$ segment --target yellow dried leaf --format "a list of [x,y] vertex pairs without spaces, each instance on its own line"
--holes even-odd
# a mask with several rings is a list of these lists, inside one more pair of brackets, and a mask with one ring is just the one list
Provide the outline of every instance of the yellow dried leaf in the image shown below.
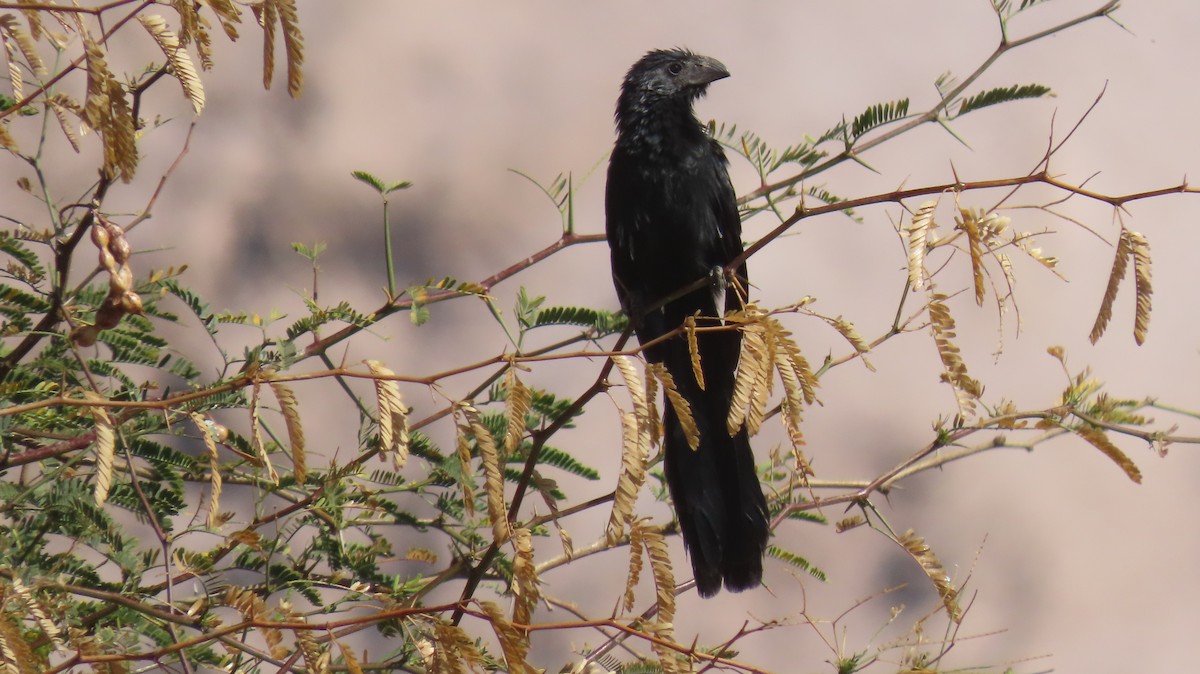
[[400,558],[406,561],[413,561],[428,564],[437,564],[439,558],[435,552],[426,548],[411,547]]
[[838,534],[856,528],[865,524],[866,522],[864,518],[860,515],[854,515],[838,521],[836,524],[835,529]]
[[965,418],[974,415],[976,408],[976,400],[982,393],[982,387],[979,382],[969,376],[964,362],[959,354],[959,349],[952,341],[956,336],[956,324],[945,302],[947,298],[943,293],[931,292],[928,307],[931,331],[943,368],[942,380],[948,383],[954,391],[960,414]]
[[695,315],[689,315],[685,320],[684,327],[693,374],[700,390],[705,390],[705,382],[698,344],[696,319]]
[[1142,345],[1146,338],[1151,311],[1151,296],[1153,291],[1151,281],[1151,262],[1149,244],[1141,233],[1130,231],[1129,236],[1133,257],[1135,280],[1136,304],[1134,332],[1135,340],[1138,345]]
[[[263,600],[254,590],[232,585],[227,588],[222,603],[238,611],[245,620],[259,622],[268,621],[270,617]],[[287,652],[282,643],[282,633],[277,628],[263,627],[260,631],[274,657],[286,657]]]
[[[642,535],[655,586],[659,623],[653,633],[662,640],[673,641],[674,637],[672,625],[676,613],[675,594],[675,581],[666,543],[663,535],[655,531],[645,530]],[[676,653],[658,642],[653,642],[653,648],[658,656],[664,672],[670,673],[678,671]]]
[[1112,315],[1112,308],[1118,293],[1120,283],[1126,273],[1128,261],[1132,248],[1128,230],[1122,228],[1118,236],[1114,261],[1110,272],[1100,308],[1089,336],[1090,343],[1095,344],[1105,332]]
[[15,152],[19,151],[19,147],[14,137],[8,132],[8,123],[4,120],[0,120],[0,148]]
[[637,373],[633,358],[622,355],[612,357],[615,366],[621,374],[624,381],[634,408],[634,413],[640,418],[646,418],[650,417],[645,386]]
[[241,20],[241,13],[235,0],[202,0],[204,4],[208,5],[217,16],[228,38],[232,41],[238,40],[239,35],[236,26]]
[[658,382],[654,375],[649,371],[649,363],[645,363],[646,369],[644,373],[645,377],[645,391],[647,407],[647,418],[649,434],[649,446],[654,447],[660,444],[663,432],[662,423],[662,416],[657,408],[658,390]]
[[523,527],[513,530],[512,540],[516,553],[513,560],[513,592],[516,596],[514,601],[512,622],[525,626],[531,623],[533,611],[540,597],[540,589],[534,559],[534,552],[531,531]]
[[632,521],[633,508],[645,479],[647,465],[649,458],[649,445],[643,441],[644,434],[640,431],[637,416],[633,413],[627,412],[621,414],[622,428],[622,447],[621,468],[614,494],[614,503],[606,530],[606,538],[611,545],[617,543],[623,534],[624,527]]
[[938,205],[937,201],[930,200],[922,203],[914,213],[910,225],[902,231],[908,238],[908,267],[909,285],[914,290],[920,287],[924,278],[924,257],[928,244],[928,236],[935,226],[934,213]]
[[[18,624],[11,613],[6,611],[0,614],[0,666],[6,670],[4,674],[34,674],[50,670],[45,665],[45,659],[35,652],[26,639],[22,625]],[[82,654],[85,649],[78,649]]]
[[643,565],[643,536],[644,528],[639,524],[631,527],[629,545],[629,566],[625,590],[623,598],[625,613],[633,610],[635,603],[635,589],[640,580],[640,576]]
[[31,615],[38,626],[53,645],[55,651],[65,648],[61,638],[62,631],[57,624],[50,616],[50,612],[38,599],[31,588],[24,584],[19,575],[13,574],[11,581],[11,589],[26,609],[27,615]]
[[289,95],[294,98],[300,95],[303,85],[303,76],[301,67],[303,63],[303,38],[299,28],[298,19],[294,0],[264,0],[256,12],[264,31],[264,88],[270,89],[273,78],[276,23],[282,28],[287,66]]
[[291,448],[294,476],[298,484],[304,484],[307,476],[305,439],[296,397],[292,389],[283,383],[271,382],[270,385],[280,405],[283,414]]
[[[94,422],[96,474],[94,488],[94,494],[97,505],[103,505],[106,501],[111,487],[113,475],[116,435],[112,419],[105,408],[98,406],[88,407]],[[101,402],[105,400],[102,396],[92,391],[86,391],[84,395],[86,399],[96,402]]]
[[[292,630],[302,654],[308,672],[315,674],[329,674],[329,654],[318,641],[312,630],[304,629]],[[304,622],[308,622],[301,616],[297,615],[292,618]]]
[[910,529],[898,539],[901,544],[911,556],[915,559],[932,582],[937,590],[950,619],[958,623],[961,619],[961,611],[957,602],[958,592],[936,555],[926,543],[924,539]]
[[[42,79],[48,78],[49,74],[41,57],[37,50],[35,42],[31,35],[21,28],[17,21],[16,17],[10,14],[0,15],[0,34],[15,42],[26,62],[37,78]],[[22,98],[15,88],[13,94],[18,98]]]
[[273,0],[279,4],[279,18],[282,26],[288,77],[288,93],[293,98],[297,98],[301,93],[303,86],[303,80],[302,65],[304,60],[303,51],[303,38],[299,26],[295,0]]
[[472,475],[471,456],[468,438],[470,432],[469,428],[459,425],[457,429],[456,442],[456,452],[459,462],[462,476],[461,483],[464,495],[463,500],[464,508],[468,517],[474,517],[475,513],[474,503],[475,499],[470,479],[466,476]]
[[364,670],[358,660],[354,655],[352,650],[340,641],[336,639],[332,639],[337,646],[342,656],[344,667],[349,674],[364,674]]
[[972,269],[975,300],[978,306],[982,306],[985,295],[983,258],[982,257],[984,247],[979,225],[979,213],[972,209],[959,208],[959,216],[956,220],[956,228],[964,232],[968,240],[968,248]]
[[1034,245],[1035,242],[1031,233],[1020,233],[1013,236],[1012,243],[1034,260],[1041,264],[1061,279],[1065,281],[1066,277],[1060,272],[1056,268],[1058,260],[1056,256],[1048,256],[1039,248]]
[[1142,483],[1142,476],[1138,467],[1128,456],[1112,443],[1107,436],[1101,429],[1089,426],[1071,429],[1080,437],[1102,452],[1122,469],[1130,480],[1138,484]]
[[663,623],[672,623],[675,615],[675,582],[670,557],[665,539],[661,533],[647,529],[642,532],[642,539],[651,568],[656,591],[658,606],[658,616]]
[[517,377],[517,369],[514,362],[508,369],[505,379],[505,389],[507,393],[506,408],[506,418],[505,453],[510,456],[518,449],[526,429],[526,417],[531,409],[532,391]]
[[468,671],[464,664],[480,672],[483,659],[472,638],[460,627],[443,621],[434,624],[432,650],[427,661],[430,674],[464,674]]
[[192,412],[190,418],[200,434],[206,448],[209,460],[210,476],[210,496],[207,517],[207,522],[210,529],[216,529],[220,527],[219,504],[223,486],[223,479],[220,468],[218,449],[214,437],[213,429],[207,420],[198,413]]
[[507,671],[513,674],[534,674],[535,670],[529,665],[526,659],[529,647],[528,636],[524,631],[515,628],[513,624],[506,619],[503,613],[495,603],[490,601],[481,601],[480,605],[492,624],[493,630],[499,642],[507,665]]
[[372,374],[377,397],[380,450],[390,455],[397,470],[403,469],[407,461],[411,439],[406,408],[397,382],[387,377],[392,377],[396,374],[377,360],[365,361]]
[[463,403],[460,408],[467,421],[482,463],[485,477],[484,483],[489,519],[493,527],[494,541],[501,544],[510,537],[510,525],[507,516],[503,477],[498,450],[493,437],[483,422],[477,409],[470,405]]
[[62,131],[76,153],[80,153],[80,141],[72,123],[67,116],[67,112],[71,112],[78,116],[81,111],[80,106],[66,95],[61,93],[56,93],[47,99],[48,103],[56,118]]
[[278,21],[278,11],[275,0],[264,0],[259,4],[252,5],[259,23],[264,31],[263,72],[263,88],[269,90],[271,87],[275,63],[274,59],[276,30],[276,25]]
[[763,398],[761,388],[770,381],[771,370],[774,350],[768,344],[767,328],[756,308],[748,305],[746,312],[752,317],[740,326],[742,341],[735,378],[734,391],[726,421],[726,429],[730,436],[735,435],[747,423],[747,416],[752,405],[757,405]]
[[864,366],[869,370],[874,372],[875,368],[871,362],[864,356],[872,350],[870,346],[857,331],[853,324],[840,316],[831,319],[825,318],[830,324],[855,350],[860,357]]
[[279,477],[272,464],[265,444],[262,437],[260,428],[261,424],[261,410],[260,406],[261,382],[256,380],[252,388],[251,400],[248,410],[250,417],[250,430],[251,440],[255,448],[259,462],[267,468],[269,480],[278,485]]
[[647,370],[657,379],[662,386],[666,399],[674,411],[680,426],[684,433],[690,448],[696,451],[699,447],[700,439],[699,430],[695,422],[689,403],[679,391],[669,371],[660,363],[652,363],[647,366]]
[[[202,83],[187,51],[181,44],[181,40],[168,28],[165,19],[157,15],[138,14],[138,19],[162,51],[171,67],[171,74],[179,81],[185,95],[190,101],[197,116],[202,112],[205,102],[205,96]],[[194,4],[189,1],[180,15],[182,17],[195,17]],[[183,35],[188,35],[190,31],[185,28]],[[195,22],[194,18],[189,20]]]

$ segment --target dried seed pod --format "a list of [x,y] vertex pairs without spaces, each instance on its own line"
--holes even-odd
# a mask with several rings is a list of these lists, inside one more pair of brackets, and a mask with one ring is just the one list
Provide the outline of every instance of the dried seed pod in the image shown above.
[[123,294],[121,298],[121,306],[126,313],[142,315],[143,311],[143,304],[139,295],[134,292],[130,291]]
[[[113,224],[110,229],[111,240],[109,244],[108,249],[112,254],[118,264],[126,264],[130,258],[131,252],[131,248],[122,231]],[[113,230],[116,230],[114,234]]]
[[89,326],[78,327],[72,334],[71,337],[74,342],[80,346],[87,347],[93,346],[96,342],[100,330],[95,326]]
[[91,227],[91,231],[90,233],[92,242],[100,249],[103,250],[107,249],[110,239],[109,233],[106,228],[99,224],[96,224]]
[[112,292],[122,294],[131,290],[133,286],[133,274],[131,268],[127,265],[122,265],[112,274],[110,282],[110,288]]

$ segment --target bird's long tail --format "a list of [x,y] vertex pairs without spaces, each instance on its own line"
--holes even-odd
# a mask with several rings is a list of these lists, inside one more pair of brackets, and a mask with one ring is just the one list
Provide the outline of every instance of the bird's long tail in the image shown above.
[[755,470],[753,454],[744,428],[730,437],[726,424],[740,339],[734,331],[704,334],[700,343],[701,359],[707,382],[705,390],[700,388],[692,374],[687,344],[681,340],[671,340],[665,362],[682,394],[688,400],[700,434],[698,449],[691,449],[674,407],[666,403],[664,426],[665,474],[691,562],[700,596],[711,597],[724,586],[733,593],[760,585],[762,576],[762,561],[769,535],[769,518],[765,499]]

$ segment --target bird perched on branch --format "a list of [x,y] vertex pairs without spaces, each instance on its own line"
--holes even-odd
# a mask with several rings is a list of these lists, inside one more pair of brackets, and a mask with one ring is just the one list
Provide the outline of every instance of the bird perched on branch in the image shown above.
[[[730,74],[719,61],[681,49],[651,51],[631,67],[623,82],[615,116],[618,136],[610,161],[606,193],[606,224],[614,282],[622,307],[629,316],[643,345],[680,328],[693,315],[699,327],[721,326],[725,312],[741,309],[748,284],[746,264],[739,265],[730,280],[723,269],[743,252],[740,218],[724,152],[693,114],[693,101],[704,94],[709,84]],[[679,333],[645,349],[647,360],[663,364],[689,408],[699,433],[694,449],[673,404],[664,405],[665,474],[701,597],[710,597],[724,587],[735,592],[759,586],[769,531],[767,505],[758,481],[746,429],[731,435],[726,427],[742,340],[739,330],[732,329],[695,332],[702,378],[697,380],[687,338]]]

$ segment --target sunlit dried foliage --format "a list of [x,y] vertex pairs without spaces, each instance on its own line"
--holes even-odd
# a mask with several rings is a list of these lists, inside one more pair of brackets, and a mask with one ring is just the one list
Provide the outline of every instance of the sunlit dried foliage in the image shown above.
[[627,577],[623,597],[623,610],[628,613],[633,610],[636,603],[635,589],[639,582],[644,563],[643,550],[644,543],[643,538],[645,528],[639,522],[630,527],[629,546],[629,561]]
[[1133,258],[1135,277],[1136,304],[1134,330],[1135,341],[1138,345],[1142,345],[1146,338],[1151,311],[1151,297],[1152,291],[1151,276],[1151,262],[1148,243],[1142,234],[1130,230],[1128,234],[1133,254]]
[[135,140],[135,123],[124,86],[120,83],[108,67],[105,51],[85,28],[81,33],[84,41],[88,76],[84,113],[88,126],[97,132],[102,140],[104,163],[103,170],[106,176],[128,182],[133,178],[138,162],[138,153]]
[[271,382],[270,386],[280,406],[283,415],[291,449],[294,476],[298,484],[303,484],[307,478],[307,464],[305,439],[297,399],[292,389],[285,384],[278,382]]
[[1128,230],[1121,228],[1117,239],[1115,255],[1098,313],[1089,336],[1091,343],[1095,344],[1103,335],[1112,316],[1112,308],[1118,293],[1120,283],[1125,276],[1132,249],[1131,242]]
[[524,527],[513,530],[512,541],[516,552],[513,562],[513,579],[512,590],[514,597],[512,621],[517,624],[526,625],[532,623],[532,615],[540,597],[540,589],[534,559],[534,548],[531,531]]
[[976,408],[976,401],[982,394],[982,385],[967,374],[967,368],[961,357],[959,347],[952,341],[957,337],[955,320],[950,313],[946,295],[934,291],[931,284],[929,293],[928,312],[931,332],[943,367],[942,380],[950,385],[954,391],[959,413],[964,419],[974,415]]
[[902,231],[908,237],[908,281],[911,288],[915,290],[922,286],[925,272],[924,263],[925,255],[929,246],[930,236],[936,227],[934,217],[938,202],[933,199],[922,203],[913,214],[909,226]]
[[493,630],[500,644],[507,666],[507,671],[513,674],[534,674],[535,670],[530,665],[527,660],[529,645],[528,634],[517,628],[506,618],[498,605],[489,601],[481,601],[480,605],[492,624]]
[[485,479],[484,483],[488,515],[493,528],[494,542],[499,543],[506,541],[510,534],[510,524],[508,520],[499,452],[492,434],[483,422],[478,410],[474,406],[464,403],[458,408],[467,421],[467,429],[473,438],[483,467]]
[[965,208],[960,208],[958,217],[956,219],[956,228],[964,233],[968,240],[968,249],[972,270],[974,293],[976,304],[982,306],[985,294],[983,258],[984,248],[977,211]]
[[680,427],[683,431],[690,447],[694,450],[699,449],[700,433],[695,421],[689,402],[679,391],[671,374],[662,363],[648,363],[646,370],[661,385],[667,402],[671,407],[678,418]]
[[161,16],[141,14],[138,18],[167,58],[172,73],[180,83],[185,95],[191,102],[196,114],[200,114],[204,107],[205,95],[201,81],[186,50],[181,46],[179,38],[168,28],[166,22]]
[[1106,434],[1099,428],[1084,425],[1073,429],[1074,433],[1085,440],[1094,447],[1098,449],[1122,469],[1130,480],[1139,485],[1142,481],[1142,475],[1140,470],[1134,462],[1110,440]]
[[56,621],[50,617],[50,613],[46,606],[38,599],[33,590],[24,583],[19,576],[14,575],[11,581],[11,589],[41,631],[45,638],[49,639],[54,650],[59,651],[65,648],[62,638],[62,631]]
[[340,640],[334,639],[333,641],[338,648],[340,654],[346,671],[350,674],[365,674],[365,671],[352,649]]
[[860,357],[865,367],[872,372],[876,371],[874,365],[866,358],[866,354],[870,353],[871,347],[858,332],[854,324],[839,316],[832,318],[826,318],[827,322],[848,342]]
[[[223,604],[237,610],[245,621],[265,622],[270,619],[266,605],[262,598],[255,592],[248,588],[231,585],[226,590],[222,600]],[[283,641],[283,636],[279,629],[271,627],[266,627],[260,630],[272,656],[277,658],[286,657],[287,651]]]
[[273,483],[278,483],[279,477],[270,458],[270,453],[262,437],[261,428],[262,421],[261,416],[261,381],[256,379],[253,385],[250,403],[248,409],[250,420],[250,434],[259,464],[266,469],[269,478]]
[[442,621],[436,621],[433,627],[433,639],[430,645],[430,654],[427,660],[430,674],[465,674],[469,671],[479,672],[483,670],[483,658],[474,641],[461,627]]
[[277,22],[282,31],[287,67],[289,95],[294,98],[300,95],[303,85],[303,76],[301,68],[304,59],[303,50],[303,38],[299,29],[297,14],[294,0],[264,0],[259,4],[251,5],[264,31],[264,71],[263,80],[264,88],[270,89],[272,83],[275,60],[275,34]]
[[[89,407],[94,423],[94,439],[96,470],[94,481],[94,497],[97,505],[103,505],[107,499],[111,488],[113,477],[116,434],[112,418],[104,407],[97,405]],[[84,395],[90,401],[99,403],[104,401],[103,397],[93,391],[87,391]]]
[[727,431],[732,437],[745,425],[752,436],[757,430],[757,422],[761,422],[765,413],[766,401],[772,381],[771,377],[775,351],[770,345],[767,325],[757,307],[750,305],[744,311],[727,318],[730,323],[739,323],[738,328],[742,333],[742,343],[735,377],[734,392],[726,422]]
[[505,452],[509,456],[517,451],[526,431],[526,417],[530,412],[532,400],[532,392],[520,379],[517,374],[517,366],[511,363],[505,377],[506,405],[506,417]]
[[[650,566],[655,587],[657,605],[658,621],[654,628],[654,633],[662,639],[674,640],[673,623],[676,611],[675,596],[675,579],[666,542],[661,533],[645,529],[641,536]],[[673,672],[678,670],[676,652],[655,642],[654,649],[658,655],[664,672]]]
[[744,426],[751,436],[757,434],[766,415],[776,372],[784,388],[784,395],[781,403],[782,421],[794,447],[804,444],[800,426],[803,406],[815,402],[815,390],[818,380],[787,329],[775,317],[766,315],[754,305],[747,305],[746,309],[729,316],[729,322],[737,324],[743,335],[742,348],[739,358],[733,398],[727,420],[727,431],[732,435]]
[[898,541],[918,563],[937,589],[947,614],[953,621],[957,622],[961,620],[962,614],[958,602],[958,592],[939,560],[923,538],[910,529],[900,536]]
[[1125,275],[1131,259],[1134,265],[1136,302],[1135,307],[1134,335],[1136,343],[1140,346],[1146,339],[1152,306],[1152,271],[1149,244],[1141,233],[1129,230],[1122,226],[1118,236],[1114,259],[1098,313],[1089,336],[1090,341],[1094,344],[1102,337],[1111,319],[1113,305],[1118,294],[1119,286]]
[[700,357],[697,335],[696,315],[690,315],[686,318],[683,326],[687,341],[693,374],[698,386],[701,390],[705,390],[705,382],[703,369]]
[[9,59],[10,81],[12,85],[14,94],[17,98],[21,98],[23,87],[22,76],[14,58],[13,43],[19,51],[35,77],[39,79],[45,79],[49,74],[44,62],[39,53],[35,43],[36,37],[27,32],[22,28],[14,15],[4,13],[0,18],[0,38],[3,42]]
[[210,490],[207,515],[207,523],[210,528],[216,530],[219,526],[219,515],[220,499],[223,489],[223,479],[221,474],[220,457],[214,437],[214,432],[207,420],[197,413],[193,412],[190,416],[191,420],[199,433],[205,446],[209,461],[210,478],[209,482]]
[[398,384],[391,378],[396,374],[378,361],[368,359],[366,363],[374,379],[378,417],[378,425],[380,449],[391,457],[396,470],[403,469],[408,460],[411,437],[408,422],[407,408],[404,404]]
[[646,424],[640,423],[636,414],[631,412],[621,413],[622,429],[622,443],[621,468],[614,493],[614,501],[606,531],[609,542],[614,544],[620,540],[624,532],[624,528],[632,521],[633,509],[645,479],[649,457],[648,436],[642,430]]
[[[317,674],[328,674],[330,670],[330,652],[327,646],[321,644],[311,630],[300,629],[294,632],[297,643],[302,654],[307,671]],[[288,616],[293,619],[299,618],[300,622],[305,622],[301,616]]]
[[0,669],[5,674],[38,674],[45,671],[46,659],[36,654],[31,645],[26,639],[21,626],[13,614],[6,611],[0,611]]

